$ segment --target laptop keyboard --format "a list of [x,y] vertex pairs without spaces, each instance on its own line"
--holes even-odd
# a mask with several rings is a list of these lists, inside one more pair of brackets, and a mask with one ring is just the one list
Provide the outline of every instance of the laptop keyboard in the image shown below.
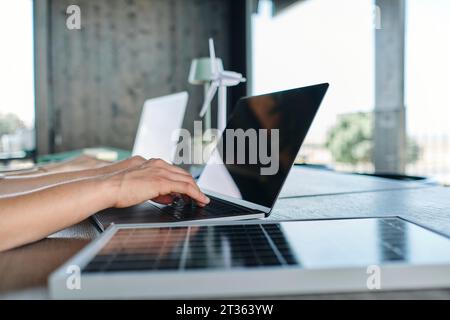
[[201,207],[195,204],[194,202],[190,203],[179,202],[171,205],[158,208],[165,214],[171,215],[177,219],[184,219],[188,218],[192,216],[198,217],[209,216],[231,216],[243,214],[247,214],[251,213],[251,211],[221,202],[212,198],[211,197],[211,202],[205,207]]

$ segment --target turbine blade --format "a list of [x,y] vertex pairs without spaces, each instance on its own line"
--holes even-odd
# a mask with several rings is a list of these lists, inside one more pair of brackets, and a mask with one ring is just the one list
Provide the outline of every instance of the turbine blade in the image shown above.
[[214,42],[213,38],[210,38],[209,41],[209,45],[211,64],[211,71],[213,75],[219,74],[218,73],[218,68],[216,56]]
[[204,117],[204,116],[206,113],[208,108],[211,104],[213,100],[218,88],[218,84],[216,82],[212,82],[210,87],[205,98],[204,103],[201,110],[200,115],[200,117]]

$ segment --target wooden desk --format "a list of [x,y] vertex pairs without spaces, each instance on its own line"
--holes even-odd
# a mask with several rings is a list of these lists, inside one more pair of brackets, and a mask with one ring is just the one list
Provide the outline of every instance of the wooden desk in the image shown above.
[[[399,216],[450,236],[450,189],[423,185],[416,183],[404,183],[369,177],[363,177],[305,168],[295,168],[282,194],[283,198],[279,200],[270,219],[274,220],[342,218],[347,217]],[[36,243],[0,254],[0,298],[15,298],[36,299],[48,298],[46,283],[48,275],[100,234],[90,221],[85,221],[77,225]],[[330,299],[450,299],[450,287],[449,290],[441,290],[365,293],[345,294],[313,295],[294,297],[277,297],[281,298]]]
[[99,233],[89,219],[77,225],[55,234],[48,238],[38,242],[12,250],[0,254],[0,299],[5,298],[16,298],[36,299],[48,298],[46,287],[47,279],[50,274],[61,265],[99,235]]

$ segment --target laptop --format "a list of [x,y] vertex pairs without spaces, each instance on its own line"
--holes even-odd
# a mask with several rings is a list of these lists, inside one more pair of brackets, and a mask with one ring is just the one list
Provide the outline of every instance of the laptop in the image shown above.
[[169,163],[173,162],[176,149],[177,137],[173,136],[182,126],[188,101],[188,92],[178,93],[147,100],[144,104],[136,137],[132,153],[133,156],[138,155],[147,159],[156,158],[162,159]]
[[49,277],[49,287],[51,298],[61,299],[190,298],[233,298],[345,292],[373,292],[391,290],[444,289],[450,287],[450,239],[398,217],[373,218],[278,222],[270,221],[250,221],[192,224],[188,226],[113,226]]
[[243,98],[238,102],[223,134],[198,180],[198,185],[211,200],[210,204],[203,208],[190,204],[177,202],[166,207],[149,201],[137,206],[124,209],[108,209],[94,215],[93,218],[101,230],[105,230],[112,224],[142,225],[152,223],[164,223],[179,224],[188,221],[206,220],[211,221],[242,220],[263,218],[269,216],[292,167],[315,116],[328,89],[328,83],[257,96]]

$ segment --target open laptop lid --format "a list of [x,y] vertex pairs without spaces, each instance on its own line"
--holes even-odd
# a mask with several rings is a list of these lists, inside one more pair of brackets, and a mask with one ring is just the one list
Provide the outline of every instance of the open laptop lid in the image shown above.
[[132,153],[133,155],[139,155],[147,159],[158,158],[165,160],[167,162],[172,163],[175,155],[177,139],[173,139],[172,134],[182,127],[182,125],[188,101],[188,92],[182,92],[153,99],[147,100],[144,105]]
[[260,210],[268,215],[272,209],[285,182],[329,86],[327,83],[318,85],[241,99],[238,103],[233,113],[225,131],[199,179],[198,183],[204,192],[211,195],[251,209]]

